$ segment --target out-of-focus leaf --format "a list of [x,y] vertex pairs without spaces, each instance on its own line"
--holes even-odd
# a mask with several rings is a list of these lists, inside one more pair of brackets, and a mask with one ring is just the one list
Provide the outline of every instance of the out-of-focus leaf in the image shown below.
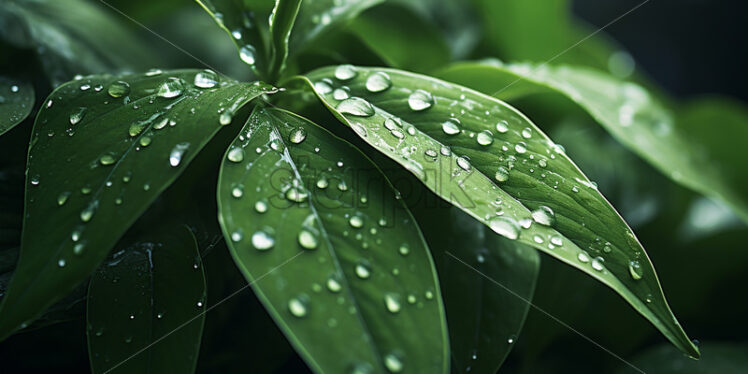
[[35,100],[35,96],[33,86],[26,82],[17,81],[6,77],[0,76],[0,136],[24,120],[31,112]]
[[429,23],[419,15],[402,6],[390,6],[382,5],[369,10],[363,13],[350,24],[349,29],[355,35],[392,67],[418,71],[428,71],[446,64],[450,58],[450,52],[442,34],[434,25]]
[[[748,366],[748,344],[743,343],[704,342],[700,347],[704,356],[699,360],[694,360],[684,355],[670,346],[664,345],[655,347],[631,359],[632,364],[644,372],[662,374],[743,374]],[[620,374],[640,373],[633,368],[627,366],[616,372]]]
[[741,142],[748,137],[748,110],[739,103],[714,99],[686,104],[676,117],[650,93],[637,84],[621,81],[599,71],[581,67],[522,64],[504,64],[494,61],[485,63],[461,63],[448,68],[438,75],[442,78],[468,85],[486,93],[502,97],[502,91],[508,81],[520,86],[535,86],[526,90],[542,89],[554,91],[566,96],[584,109],[617,139],[675,181],[706,195],[724,201],[748,222],[748,174],[743,161],[748,157]]
[[65,84],[51,94],[36,119],[28,159],[25,214],[20,261],[0,309],[0,337],[4,338],[20,326],[33,320],[47,307],[63,296],[89,275],[125,231],[176,178],[218,130],[230,123],[235,112],[258,95],[274,92],[271,87],[258,83],[242,83],[225,79],[210,71],[181,70],[119,76],[91,76]]
[[[422,19],[430,21],[443,35],[438,39],[445,39],[451,54],[448,56],[456,59],[464,58],[470,54],[480,39],[480,24],[476,22],[477,16],[469,1],[459,0],[391,0],[390,3],[401,4],[408,7],[418,14]],[[410,40],[413,34],[402,35]],[[401,40],[400,42],[407,45],[412,43]]]
[[282,71],[285,67],[286,60],[289,52],[288,48],[289,38],[292,29],[301,4],[301,0],[277,0],[270,19],[270,31],[272,51],[272,56],[269,76],[270,82],[275,82]]
[[496,233],[534,247],[582,271],[610,287],[619,294],[678,347],[692,356],[698,356],[698,350],[688,338],[668,306],[651,262],[633,232],[589,180],[564,153],[563,149],[555,144],[526,117],[505,103],[467,88],[429,77],[392,69],[367,68],[342,65],[318,69],[304,78],[334,115],[353,128],[362,139],[410,171],[435,193],[493,229]]
[[34,0],[7,0],[0,3],[0,26],[3,30],[3,39],[19,47],[33,48],[38,54],[40,61],[53,85],[57,85],[69,80],[78,74],[108,73],[125,69],[140,69],[159,61],[136,39],[112,16],[101,5],[81,0],[56,0],[52,1]]
[[218,191],[219,219],[235,261],[265,306],[308,365],[316,372],[401,372],[443,373],[448,371],[448,344],[444,312],[435,270],[426,244],[415,221],[380,171],[355,148],[309,121],[282,110],[257,108],[228,152],[222,166]]
[[445,302],[449,329],[453,373],[495,373],[515,344],[530,306],[540,265],[539,253],[532,247],[495,235],[488,228],[456,208],[436,210],[428,209],[414,210],[417,219],[423,228],[425,236],[437,263]]
[[334,0],[318,0],[314,1],[303,1],[299,13],[294,30],[291,36],[290,46],[291,54],[298,53],[311,46],[313,41],[328,32],[348,22],[367,9],[383,2],[385,0],[348,0],[344,1]]
[[267,72],[270,62],[266,41],[267,25],[261,24],[265,19],[256,16],[250,1],[236,0],[196,0],[211,16],[221,28],[227,32],[237,49],[240,59],[251,67],[255,74],[263,74]]
[[204,276],[200,257],[194,237],[187,227],[177,228],[139,237],[137,241],[114,253],[94,274],[89,286],[87,308],[87,335],[92,373],[164,373],[168,372],[193,373],[196,364],[202,333],[206,301]]

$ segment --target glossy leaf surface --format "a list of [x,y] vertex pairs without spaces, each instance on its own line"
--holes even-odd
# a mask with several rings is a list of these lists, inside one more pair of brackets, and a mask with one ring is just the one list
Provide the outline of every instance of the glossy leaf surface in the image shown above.
[[170,372],[189,373],[194,372],[201,340],[206,301],[205,279],[195,239],[187,227],[178,227],[170,230],[162,230],[151,237],[143,236],[123,249],[113,253],[93,275],[89,287],[87,307],[87,335],[92,373],[161,373]]
[[168,187],[218,130],[231,122],[231,115],[239,108],[260,94],[272,92],[272,88],[258,83],[240,83],[222,78],[210,71],[182,70],[166,72],[154,71],[142,75],[108,76],[92,76],[68,83],[55,90],[43,104],[35,123],[28,160],[25,214],[20,260],[0,310],[0,337],[5,337],[19,326],[34,319],[49,305],[67,293],[93,270],[125,231],[162,191]]
[[308,365],[316,372],[414,372],[443,373],[448,371],[448,347],[443,307],[436,275],[428,249],[412,216],[396,197],[395,192],[378,169],[356,149],[313,123],[285,111],[258,108],[251,116],[241,134],[227,151],[222,167],[218,190],[219,220],[235,261],[265,306]]
[[32,85],[25,82],[21,82],[5,77],[0,76],[0,136],[21,122],[31,113],[35,99],[34,89]]
[[351,126],[362,139],[416,175],[429,189],[493,229],[496,233],[534,247],[584,272],[612,288],[656,326],[664,335],[685,352],[698,357],[698,351],[688,338],[668,307],[651,263],[634,234],[596,188],[564,153],[563,148],[555,144],[526,117],[503,102],[463,87],[425,76],[391,69],[366,68],[344,65],[316,70],[308,75],[308,81],[324,104],[342,121]]
[[[675,115],[641,86],[616,79],[604,73],[587,68],[566,66],[551,67],[526,64],[504,64],[494,61],[486,63],[466,63],[455,65],[440,73],[441,77],[473,87],[485,93],[493,94],[507,86],[506,81],[514,83],[506,90],[537,91],[554,91],[566,96],[584,109],[617,139],[675,181],[704,194],[724,201],[738,212],[744,220],[748,220],[748,194],[745,187],[747,181],[743,160],[748,156],[740,144],[748,135],[746,124],[748,113],[738,104],[727,101],[709,100],[686,105]],[[727,140],[725,134],[733,134]],[[496,97],[502,97],[503,93],[498,93]]]
[[291,48],[292,54],[298,52],[312,45],[312,41],[327,32],[346,23],[365,10],[383,2],[385,0],[351,0],[347,1],[329,0],[319,0],[317,1],[303,1],[301,7],[291,39]]
[[433,209],[413,210],[436,260],[445,302],[450,336],[452,371],[459,373],[495,373],[516,343],[528,312],[533,295],[540,264],[539,253],[533,248],[494,234],[488,228],[455,207],[437,210]]

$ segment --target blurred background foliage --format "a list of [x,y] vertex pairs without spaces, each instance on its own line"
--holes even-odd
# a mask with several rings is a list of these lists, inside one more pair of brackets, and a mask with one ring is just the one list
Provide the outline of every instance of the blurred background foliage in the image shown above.
[[[288,70],[301,73],[315,67],[342,62],[365,65],[386,65],[419,72],[433,72],[452,61],[495,57],[507,62],[528,61],[589,66],[641,84],[656,92],[664,102],[678,103],[679,112],[704,123],[726,113],[738,113],[733,121],[744,121],[746,96],[742,47],[746,43],[745,19],[748,4],[742,1],[672,0],[650,1],[536,0],[391,0],[372,8],[304,50]],[[541,93],[510,101],[560,144],[633,227],[654,263],[673,310],[691,336],[702,342],[702,361],[686,359],[618,297],[588,277],[543,255],[533,303],[648,373],[738,373],[747,370],[748,300],[740,296],[748,282],[748,228],[729,208],[678,185],[616,141],[583,110],[557,95]],[[191,0],[90,0],[6,0],[0,3],[0,75],[34,85],[38,104],[58,84],[81,74],[144,70],[148,68],[201,68],[207,65],[236,79],[251,80],[253,75],[236,56],[235,48],[206,12]],[[245,292],[208,313],[197,372],[283,373],[308,371],[251,293]],[[83,372],[89,370],[80,292],[65,299],[31,327],[0,344],[0,364],[5,372]],[[501,373],[634,372],[629,366],[531,307],[525,326]],[[185,207],[179,200],[195,192],[198,178],[215,179],[210,152],[206,153],[151,209],[184,217],[198,234],[211,299],[220,300],[246,282],[231,261],[215,222],[200,217],[216,217],[213,198]],[[17,256],[22,207],[24,165],[31,124],[29,119],[0,138],[0,287],[7,283]],[[743,150],[724,146],[724,157],[741,157]],[[258,4],[258,14],[269,11],[269,1],[244,0]]]

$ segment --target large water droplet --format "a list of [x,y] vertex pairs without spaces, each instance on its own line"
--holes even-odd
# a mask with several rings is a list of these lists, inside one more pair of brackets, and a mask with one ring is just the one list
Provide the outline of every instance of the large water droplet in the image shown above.
[[321,80],[314,83],[314,88],[318,93],[323,94],[327,94],[333,91],[332,81],[327,78],[325,78]]
[[493,143],[494,139],[493,140],[493,135],[489,130],[485,130],[478,133],[476,139],[478,143],[478,144],[483,146],[487,146]]
[[471,168],[471,166],[469,161],[465,156],[461,156],[457,158],[456,162],[458,166],[462,169],[466,171],[469,171]]
[[288,308],[291,314],[295,317],[300,318],[305,317],[308,313],[308,301],[306,296],[302,295],[297,297],[290,299],[288,303]]
[[274,246],[275,242],[274,236],[264,230],[259,230],[254,233],[251,238],[252,245],[258,250],[263,251],[271,249]]
[[428,92],[424,90],[418,89],[409,95],[408,102],[410,109],[416,111],[420,111],[425,110],[431,107],[434,103],[434,99],[432,95]]
[[386,293],[384,298],[385,304],[386,309],[390,312],[394,313],[398,313],[401,309],[401,307],[400,296],[396,294],[392,293]]
[[357,76],[358,73],[355,67],[351,65],[345,64],[346,65],[341,65],[336,68],[334,75],[336,79],[343,80],[348,80],[352,79]]
[[162,97],[167,98],[173,98],[181,95],[184,89],[183,81],[179,78],[173,77],[169,77],[159,88],[157,94]]
[[334,293],[340,292],[342,290],[342,286],[335,275],[331,275],[327,280],[326,285],[329,291],[333,292]]
[[240,52],[240,59],[246,63],[250,65],[254,65],[256,61],[256,52],[255,48],[251,45],[245,45],[240,48],[239,54]]
[[597,271],[601,271],[604,270],[604,266],[603,264],[604,260],[603,258],[598,256],[593,259],[592,260],[591,265],[593,269]]
[[509,172],[505,167],[501,166],[496,170],[495,177],[496,181],[500,182],[504,182],[508,180],[509,176]]
[[339,87],[341,88],[336,88],[333,92],[333,98],[336,100],[344,100],[350,97],[350,89],[347,87]]
[[502,217],[494,217],[489,221],[489,225],[492,230],[500,235],[512,240],[517,239],[519,235],[519,229],[516,222],[510,218]]
[[520,154],[524,154],[527,150],[527,146],[524,142],[520,142],[515,145],[515,151]]
[[376,72],[368,77],[365,84],[366,88],[369,92],[375,93],[382,92],[390,88],[392,84],[389,75],[383,72]]
[[106,154],[99,158],[99,163],[104,166],[113,164],[115,162],[115,158],[112,155]]
[[339,103],[336,108],[339,112],[356,116],[365,117],[369,117],[375,114],[375,110],[369,102],[361,98],[357,97],[353,97],[344,100]]
[[363,262],[359,262],[356,266],[355,268],[355,272],[358,277],[362,279],[366,279],[370,277],[371,275],[371,271],[370,267],[367,263]]
[[551,226],[555,221],[555,216],[553,211],[550,207],[544,206],[540,206],[537,210],[532,211],[531,215],[534,221],[542,225],[547,226]]
[[300,245],[304,248],[309,250],[317,248],[319,242],[317,234],[310,229],[303,228],[305,229],[301,229],[298,235],[298,241]]
[[580,262],[585,263],[589,262],[590,260],[589,256],[584,252],[580,252],[577,257]]
[[130,87],[128,83],[123,81],[117,81],[108,86],[107,92],[110,96],[114,98],[118,98],[128,94],[130,91]]
[[397,355],[393,353],[388,353],[384,358],[385,367],[392,373],[399,373],[403,371],[404,366],[401,360]]
[[298,144],[302,142],[306,139],[307,134],[304,128],[298,127],[291,131],[289,138],[290,141],[295,144]]
[[231,148],[227,155],[227,159],[232,162],[237,163],[243,161],[244,157],[244,152],[242,148],[240,147],[234,147],[232,148]]
[[175,145],[171,151],[169,157],[169,163],[173,168],[179,165],[181,161],[183,156],[189,147],[189,142],[183,142]]
[[442,123],[442,129],[445,134],[450,135],[454,135],[459,133],[460,131],[460,121],[456,118],[450,118]]
[[79,123],[83,118],[84,117],[86,112],[86,108],[84,107],[79,107],[71,113],[69,117],[69,121],[71,125],[75,125]]
[[263,200],[259,200],[255,203],[254,207],[256,212],[260,213],[264,213],[267,212],[268,208],[268,205],[266,201]]
[[215,87],[218,83],[219,77],[214,71],[210,70],[206,70],[199,72],[195,75],[194,80],[194,85],[201,88],[210,88]]

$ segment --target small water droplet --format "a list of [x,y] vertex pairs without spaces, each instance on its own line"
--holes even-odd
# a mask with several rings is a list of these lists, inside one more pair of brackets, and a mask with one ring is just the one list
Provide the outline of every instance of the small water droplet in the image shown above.
[[363,262],[359,262],[356,266],[355,268],[355,272],[358,277],[362,279],[366,279],[370,277],[371,273],[371,271],[370,267],[367,263]]
[[93,200],[84,210],[82,210],[80,214],[80,218],[82,222],[86,222],[90,221],[99,205],[97,200]]
[[184,89],[183,81],[179,78],[173,77],[169,77],[159,88],[157,92],[158,96],[166,98],[173,98],[177,97],[181,95]]
[[399,373],[403,371],[404,366],[401,360],[397,355],[393,353],[388,353],[390,354],[385,355],[384,360],[385,366],[389,372],[394,373]]
[[634,261],[630,261],[628,266],[629,272],[633,280],[638,280],[642,279],[643,275],[643,270],[638,260],[632,260]]
[[130,91],[130,87],[128,83],[123,81],[117,81],[108,86],[107,92],[110,96],[114,98],[118,98],[127,95]]
[[58,196],[57,201],[58,206],[60,206],[64,205],[67,201],[71,193],[68,191],[63,191],[65,192],[61,192]]
[[298,127],[291,132],[289,138],[290,141],[295,144],[299,144],[305,140],[307,135],[306,131],[302,128]]
[[177,167],[180,163],[184,154],[189,147],[189,142],[183,142],[175,145],[171,151],[169,157],[169,164],[173,167]]
[[258,250],[263,251],[271,249],[275,245],[275,241],[274,236],[264,230],[260,230],[255,232],[252,236],[251,241],[253,246]]
[[409,247],[405,244],[404,244],[400,246],[398,251],[401,255],[406,256],[410,253],[410,251]]
[[244,62],[249,65],[254,65],[256,61],[256,52],[255,48],[251,45],[245,45],[240,48],[239,54],[240,52],[240,59]]
[[532,211],[531,215],[534,221],[542,225],[546,226],[550,226],[554,224],[555,220],[555,216],[553,211],[550,207],[544,206],[540,206],[537,210]]
[[243,161],[244,157],[244,152],[242,148],[240,147],[234,147],[232,148],[231,148],[227,155],[227,159],[232,162],[237,163]]
[[84,107],[79,107],[71,113],[69,117],[69,121],[71,125],[75,125],[79,123],[83,118],[84,117],[86,112],[86,108]]
[[500,120],[496,125],[496,130],[500,133],[506,133],[508,130],[508,122],[505,120]]
[[305,228],[300,230],[297,238],[299,243],[303,248],[311,250],[317,248],[319,240],[318,239],[318,235],[310,229]]
[[375,93],[382,92],[390,88],[392,84],[390,77],[386,73],[382,72],[376,72],[368,77],[365,84],[366,88],[369,92]]
[[323,189],[327,188],[329,185],[329,183],[326,177],[322,176],[317,180],[316,185],[318,188]]
[[472,168],[471,167],[469,160],[464,156],[460,156],[462,157],[458,157],[456,161],[457,165],[462,169],[466,171],[468,171]]
[[386,293],[384,299],[386,308],[389,312],[393,313],[397,313],[401,310],[401,306],[400,297],[399,295],[392,293]]
[[356,228],[361,228],[363,225],[363,219],[358,215],[354,215],[350,217],[349,222],[350,226]]
[[514,147],[516,152],[520,154],[524,154],[527,150],[527,147],[525,143],[523,142],[519,142]]
[[61,268],[66,266],[66,260],[62,258],[61,257],[58,261],[58,267],[60,267]]
[[590,260],[589,256],[584,252],[580,252],[577,257],[580,262],[585,263],[589,262]]
[[342,87],[335,89],[333,92],[333,98],[336,100],[344,100],[350,97],[350,89],[347,87]]
[[358,73],[356,68],[351,65],[346,64],[344,65],[339,65],[336,69],[334,73],[335,78],[339,79],[344,81],[352,79],[356,77]]
[[243,186],[240,184],[236,184],[238,185],[234,185],[231,191],[231,195],[235,198],[241,198],[243,195]]
[[219,124],[223,126],[229,125],[232,121],[232,113],[228,111],[225,111],[219,115]]
[[500,182],[504,182],[508,180],[509,176],[509,172],[505,167],[501,166],[496,170],[495,177],[496,181]]
[[341,291],[342,290],[342,286],[335,275],[332,275],[327,279],[326,284],[327,287],[330,292],[337,293]]
[[484,130],[477,134],[476,140],[478,144],[483,146],[487,146],[492,144],[494,140],[493,138],[493,134],[488,130]]
[[204,70],[197,73],[194,78],[194,86],[201,88],[211,88],[215,87],[218,83],[219,79],[218,74],[211,70]]
[[266,201],[262,200],[258,200],[254,205],[255,211],[259,213],[265,213],[268,209],[268,205]]
[[459,133],[460,131],[460,122],[458,119],[454,118],[450,118],[442,123],[442,130],[445,134],[450,135],[454,135]]
[[105,166],[113,164],[115,162],[115,158],[112,155],[106,154],[99,158],[99,162],[100,164]]
[[522,137],[527,139],[531,138],[532,134],[532,130],[529,128],[524,128],[521,132]]
[[317,92],[324,95],[324,94],[328,94],[333,91],[332,81],[327,78],[324,78],[314,84],[314,87]]
[[308,301],[306,295],[300,295],[289,300],[288,304],[288,308],[291,314],[295,317],[300,318],[305,317],[308,313]]
[[591,265],[593,269],[597,271],[601,271],[604,269],[604,265],[603,264],[604,260],[603,258],[598,256],[593,259],[592,260]]
[[434,99],[432,95],[428,92],[424,90],[418,89],[409,95],[408,104],[411,110],[418,111],[422,111],[427,109],[431,107],[434,103]]

